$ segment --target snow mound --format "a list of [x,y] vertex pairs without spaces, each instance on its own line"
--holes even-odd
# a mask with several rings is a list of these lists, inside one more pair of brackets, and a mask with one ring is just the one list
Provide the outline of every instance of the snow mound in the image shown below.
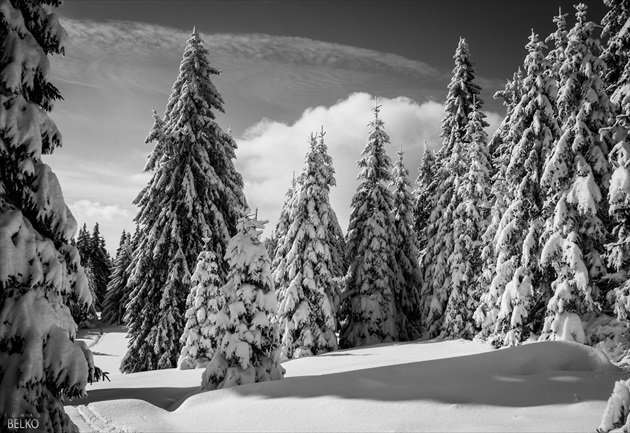
[[[561,341],[541,342],[497,350],[484,343],[460,340],[393,343],[332,352],[323,355],[291,360],[282,364],[286,371],[285,379],[205,392],[199,390],[201,370],[163,370],[156,372],[112,376],[112,383],[94,383],[87,399],[73,401],[69,413],[83,425],[90,424],[92,412],[99,414],[99,422],[110,421],[121,431],[391,431],[581,431],[594,428],[599,424],[614,382],[624,375],[597,349],[575,343]],[[109,346],[114,341],[106,334],[93,349],[98,353],[100,344]],[[120,333],[114,337],[125,340]]]
[[607,372],[614,373],[621,370],[612,364],[604,352],[596,348],[577,343],[565,341],[547,341],[523,345],[497,351],[494,355],[494,362],[499,363],[506,373],[526,375],[542,374],[561,371],[572,372]]

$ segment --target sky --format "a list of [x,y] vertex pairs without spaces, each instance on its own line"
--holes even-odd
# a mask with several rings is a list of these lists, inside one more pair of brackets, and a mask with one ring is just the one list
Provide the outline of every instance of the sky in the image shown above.
[[[219,126],[230,130],[238,145],[235,165],[245,180],[245,194],[252,210],[258,209],[259,218],[269,220],[265,236],[274,228],[294,171],[301,172],[310,134],[324,129],[326,142],[335,165],[337,186],[331,190],[331,201],[344,231],[347,227],[351,199],[358,183],[356,163],[365,144],[376,96],[391,144],[386,151],[393,159],[398,148],[405,151],[405,163],[414,182],[425,142],[432,149],[440,148],[440,121],[454,63],[452,58],[460,37],[468,41],[491,133],[496,129],[505,112],[502,102],[491,97],[522,64],[532,28],[543,39],[556,29],[552,20],[561,6],[571,28],[574,23],[574,2],[553,0],[273,1],[66,0],[56,11],[68,33],[65,54],[51,59],[51,81],[59,88],[64,100],[57,102],[51,114],[64,138],[63,147],[44,159],[60,179],[65,199],[80,225],[87,223],[89,230],[98,221],[109,251],[114,254],[123,229],[133,231],[137,208],[131,203],[152,176],[142,170],[153,145],[144,141],[152,125],[152,109],[163,115],[189,34],[195,26],[209,50],[211,64],[223,72],[212,80],[225,101],[225,112],[218,115]],[[606,11],[601,0],[585,1],[589,8],[588,18],[598,24]]]

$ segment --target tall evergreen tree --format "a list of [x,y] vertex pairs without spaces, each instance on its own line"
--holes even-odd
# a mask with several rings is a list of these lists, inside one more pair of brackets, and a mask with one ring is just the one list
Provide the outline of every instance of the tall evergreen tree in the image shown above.
[[333,278],[341,276],[344,270],[341,266],[344,262],[343,251],[339,249],[338,238],[340,231],[337,219],[329,201],[330,188],[335,185],[334,170],[321,132],[319,141],[315,135],[311,135],[310,146],[293,203],[291,222],[284,237],[280,238],[273,276],[279,305],[277,318],[282,338],[282,357],[288,359],[315,355],[337,349],[336,319],[339,294]]
[[202,388],[206,390],[229,387],[251,383],[282,379],[285,369],[279,364],[281,351],[278,326],[271,320],[277,311],[277,302],[270,270],[271,263],[264,246],[259,239],[264,222],[244,217],[239,220],[237,234],[229,241],[226,256],[230,269],[226,284],[219,290],[226,301],[222,308],[219,304],[209,304],[218,313],[209,315],[211,322],[211,338],[220,343],[202,375]]
[[607,44],[602,53],[601,57],[607,65],[607,70],[604,79],[606,85],[610,87],[610,94],[612,94],[618,85],[623,82],[622,76],[630,58],[630,25],[627,23],[630,18],[630,4],[624,0],[604,0],[604,4],[610,9],[602,19],[602,38],[607,38]]
[[[438,161],[448,160],[453,151],[456,142],[466,135],[468,119],[475,100],[480,107],[484,104],[480,96],[481,88],[475,81],[476,77],[474,63],[471,58],[469,47],[465,38],[460,38],[454,57],[455,61],[455,66],[451,80],[448,86],[448,93],[445,105],[445,116],[442,120],[442,132],[443,144],[438,153]],[[484,119],[483,126],[488,127],[487,123]]]
[[[421,295],[423,302],[423,327],[432,336],[440,335],[444,310],[448,300],[451,277],[448,270],[448,260],[453,251],[454,244],[453,233],[454,213],[460,203],[456,194],[460,180],[468,170],[467,150],[463,140],[466,135],[470,114],[476,104],[480,113],[483,101],[479,96],[481,89],[475,81],[474,63],[471,59],[469,49],[465,39],[461,38],[455,54],[455,66],[450,84],[445,107],[446,116],[442,121],[442,130],[443,144],[437,155],[437,172],[434,180],[436,184],[433,201],[435,205],[430,216],[427,228],[427,245],[421,265],[423,280]],[[489,125],[483,118],[480,123],[483,129]]]
[[421,316],[422,310],[419,295],[419,290],[421,283],[421,274],[418,261],[419,254],[417,247],[418,242],[414,228],[413,212],[413,199],[410,189],[409,173],[403,162],[403,151],[399,150],[397,154],[398,158],[392,170],[392,178],[391,185],[393,192],[393,228],[396,239],[395,250],[395,259],[399,266],[400,274],[394,297],[396,312],[396,318],[400,341],[415,340],[421,336]]
[[[62,98],[56,87],[48,81],[50,66],[48,55],[63,53],[67,35],[52,9],[61,3],[54,0],[32,2],[2,1],[0,9],[0,314],[0,411],[3,417],[18,414],[28,420],[37,420],[39,431],[64,432],[79,431],[63,410],[63,399],[84,396],[87,382],[100,377],[100,370],[94,367],[91,353],[85,344],[75,340],[77,328],[68,307],[71,302],[88,306],[92,300],[78,251],[70,243],[77,230],[77,223],[66,205],[58,179],[49,166],[42,161],[42,155],[52,153],[62,142],[61,135],[49,114],[55,100]],[[6,431],[7,425],[3,419],[2,430]]]
[[[565,119],[562,128],[562,134],[546,161],[542,177],[542,184],[546,191],[546,204],[549,208],[542,238],[544,243],[541,259],[542,266],[553,270],[552,296],[548,304],[542,338],[553,339],[559,338],[583,340],[583,329],[576,317],[595,309],[605,294],[600,291],[598,284],[606,270],[601,258],[606,235],[605,224],[608,208],[606,197],[610,175],[610,166],[607,158],[609,147],[607,140],[599,134],[600,129],[607,127],[613,115],[613,108],[605,92],[602,78],[605,73],[605,64],[599,57],[601,50],[598,40],[593,37],[594,23],[586,21],[586,5],[582,4],[576,6],[576,25],[569,31],[565,62],[560,69],[561,80],[558,95],[558,108],[561,119]],[[568,324],[573,327],[567,332]]]
[[630,317],[630,239],[630,82],[630,65],[628,50],[629,29],[626,25],[629,17],[627,2],[605,0],[605,4],[611,8],[602,21],[604,28],[602,34],[608,37],[608,44],[601,57],[608,63],[608,72],[606,78],[609,83],[608,90],[611,94],[611,102],[615,105],[618,115],[614,124],[607,133],[614,144],[609,156],[612,172],[608,197],[609,201],[609,214],[612,219],[612,240],[605,246],[608,265],[616,271],[610,276],[614,287],[614,309],[619,319],[626,320]]
[[68,300],[68,306],[75,322],[80,327],[84,327],[92,320],[96,318],[96,311],[94,305],[96,298],[94,291],[93,273],[90,268],[91,264],[92,251],[91,244],[91,237],[85,222],[78,232],[76,239],[76,247],[80,256],[80,261],[88,281],[87,287],[91,295],[91,304],[85,304],[82,302],[75,302],[71,299]]
[[424,147],[424,151],[418,171],[418,176],[416,180],[416,185],[413,193],[414,199],[414,207],[413,212],[415,233],[417,234],[417,238],[419,253],[421,255],[427,243],[427,227],[430,215],[434,205],[435,174],[437,169],[435,155],[425,142]]
[[[519,102],[525,89],[523,87],[523,73],[520,66],[512,79],[507,81],[505,89],[494,94],[494,99],[503,99],[506,110],[506,115],[490,140],[488,145],[488,149],[492,157],[493,175],[492,173],[491,199],[492,203],[490,213],[489,225],[482,236],[483,246],[481,253],[481,259],[483,263],[479,285],[483,287],[490,287],[497,267],[496,238],[502,216],[511,200],[512,191],[508,188],[505,174],[511,154],[512,144],[507,138],[508,134],[513,133],[513,126],[511,120],[515,108]],[[486,316],[479,316],[477,311],[474,316],[478,316],[475,320],[485,334],[489,323]]]
[[491,158],[487,148],[487,135],[484,129],[485,115],[475,107],[471,112],[464,142],[466,146],[465,160],[468,161],[469,169],[461,177],[454,195],[457,199],[457,205],[453,212],[453,225],[452,229],[453,249],[447,261],[450,275],[450,286],[448,290],[448,300],[444,312],[443,334],[452,337],[472,338],[474,331],[473,313],[479,301],[480,293],[479,281],[482,269],[481,251],[483,246],[482,237],[488,226],[490,203],[491,173],[492,169]]
[[105,241],[100,232],[99,224],[96,222],[90,240],[90,258],[88,266],[92,270],[93,285],[95,298],[94,305],[97,311],[102,311],[104,301],[106,296],[108,283],[111,272],[111,260],[105,246]]
[[132,255],[131,234],[123,230],[117,251],[115,259],[112,266],[112,271],[108,282],[107,291],[103,304],[103,308],[101,318],[103,322],[113,324],[122,324],[125,316],[126,308],[125,296],[128,301],[128,284],[129,272],[128,268],[132,260]]
[[85,222],[79,231],[76,242],[76,246],[80,254],[81,258],[81,266],[87,267],[91,260],[91,237],[89,232],[87,228],[87,224]]
[[428,238],[427,246],[422,259],[421,268],[423,275],[422,286],[420,294],[423,304],[423,329],[429,332],[430,337],[438,336],[441,332],[444,310],[449,297],[448,289],[452,283],[448,261],[454,249],[453,226],[455,219],[454,212],[458,205],[458,198],[455,194],[460,180],[466,169],[466,163],[463,157],[464,152],[462,139],[457,139],[454,143],[451,156],[440,169],[445,171],[450,171],[452,175],[444,179],[435,190],[436,205],[431,214],[427,228]]
[[360,183],[352,200],[347,241],[348,256],[350,261],[345,295],[349,304],[349,316],[345,322],[341,334],[341,346],[346,347],[368,345],[398,339],[399,335],[396,322],[395,295],[398,271],[395,256],[396,235],[393,231],[393,197],[388,185],[391,180],[391,162],[385,151],[385,146],[390,140],[384,129],[383,121],[378,117],[379,107],[374,108],[375,118],[369,125],[370,129],[365,147],[357,164],[361,170],[358,176]]
[[291,184],[285,195],[285,198],[278,221],[272,235],[275,244],[270,255],[272,262],[272,269],[277,269],[279,260],[280,260],[286,255],[287,251],[284,251],[278,255],[278,253],[283,245],[280,241],[285,238],[291,223],[294,217],[293,214],[295,207],[296,194],[298,187],[297,180],[294,171]]
[[533,31],[526,47],[528,54],[524,62],[526,73],[524,84],[525,91],[514,110],[510,124],[511,128],[506,141],[511,149],[511,157],[505,171],[505,178],[507,189],[514,192],[509,205],[502,216],[496,237],[495,249],[500,262],[488,291],[484,294],[476,317],[479,322],[488,322],[486,326],[492,325],[492,341],[495,346],[517,344],[527,338],[533,331],[540,332],[541,317],[535,317],[545,305],[545,291],[539,262],[542,246],[540,239],[542,234],[544,217],[543,213],[544,195],[541,185],[542,170],[547,156],[560,135],[555,101],[557,92],[556,83],[552,75],[550,61],[542,54],[547,45],[538,40],[538,36]]
[[548,36],[544,41],[548,44],[553,41],[555,47],[547,54],[546,59],[549,64],[549,69],[548,73],[552,79],[554,79],[558,85],[560,81],[560,70],[566,59],[566,51],[568,43],[568,34],[566,22],[567,13],[563,14],[560,7],[558,16],[554,16],[553,21],[557,27],[556,31]]
[[[127,313],[130,337],[129,348],[120,368],[124,373],[174,367],[180,352],[180,339],[184,326],[185,305],[190,286],[190,274],[204,245],[203,239],[209,238],[208,249],[221,258],[225,255],[227,242],[236,231],[236,223],[246,205],[242,179],[234,167],[236,143],[216,123],[214,110],[223,111],[223,101],[209,77],[220,72],[209,65],[208,52],[195,29],[187,43],[180,67],[163,120],[154,115],[154,125],[147,138],[147,142],[155,142],[155,147],[148,160],[145,170],[154,172],[150,182],[134,201],[140,208],[136,221],[141,225],[140,238],[134,253],[129,283],[133,289]],[[223,279],[228,265],[220,259],[219,274]]]
[[225,307],[227,302],[226,298],[219,289],[221,285],[218,273],[217,259],[213,252],[205,250],[200,253],[196,267],[191,280],[191,290],[187,298],[186,323],[181,339],[182,347],[178,362],[178,369],[191,369],[199,367],[205,367],[212,358],[216,349],[220,346],[221,342],[216,331],[217,314],[221,314]]
[[514,74],[512,79],[507,81],[505,88],[496,92],[493,96],[494,99],[503,99],[503,104],[506,108],[506,115],[499,127],[495,132],[492,138],[488,144],[488,148],[494,160],[502,160],[504,155],[509,153],[509,149],[506,149],[505,139],[510,130],[510,120],[515,107],[519,102],[524,90],[523,87],[523,73],[520,67]]

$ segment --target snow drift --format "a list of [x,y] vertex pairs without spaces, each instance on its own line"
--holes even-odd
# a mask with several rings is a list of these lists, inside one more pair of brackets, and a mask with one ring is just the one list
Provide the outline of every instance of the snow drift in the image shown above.
[[[66,409],[82,431],[310,431],[575,431],[594,430],[598,425],[615,381],[624,376],[599,349],[573,343],[559,341],[535,343],[493,351],[487,344],[460,340],[431,341],[400,344],[386,344],[336,352],[288,361],[283,364],[287,372],[284,380],[260,383],[206,392],[200,392],[201,369],[183,371],[174,369],[124,375],[110,371],[111,383],[96,383],[89,388],[87,399],[73,401]],[[106,333],[93,348],[97,363],[102,359],[111,367],[119,356],[115,351],[124,351],[124,333]],[[118,349],[117,339],[123,346]]]

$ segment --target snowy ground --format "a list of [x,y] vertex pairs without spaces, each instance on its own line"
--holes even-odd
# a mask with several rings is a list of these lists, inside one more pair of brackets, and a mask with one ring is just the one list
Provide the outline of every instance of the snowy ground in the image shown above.
[[383,345],[336,352],[316,357],[293,360],[283,364],[287,372],[284,380],[206,392],[199,391],[202,370],[179,371],[174,369],[123,375],[118,372],[119,361],[126,350],[126,335],[123,327],[105,327],[102,336],[93,331],[81,335],[90,341],[97,365],[110,373],[111,382],[101,382],[88,386],[88,398],[69,402],[65,409],[83,432],[137,432],[282,431],[593,431],[598,425],[615,380],[627,377],[598,350],[574,343],[556,342],[536,343],[497,351],[482,343],[465,341],[432,341]]

